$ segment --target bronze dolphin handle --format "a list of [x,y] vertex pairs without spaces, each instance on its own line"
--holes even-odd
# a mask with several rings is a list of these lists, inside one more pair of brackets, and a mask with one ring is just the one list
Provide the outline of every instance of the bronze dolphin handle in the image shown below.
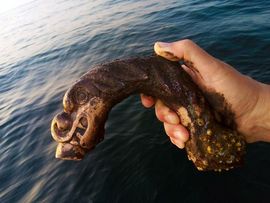
[[150,57],[119,60],[95,66],[80,78],[66,93],[63,100],[64,111],[54,117],[51,126],[51,132],[54,139],[59,143],[56,152],[56,158],[75,160],[79,160],[83,158],[85,153],[93,149],[104,138],[104,126],[111,108],[125,98],[134,93],[143,93],[159,99],[162,101],[179,115],[182,124],[186,127],[190,133],[190,138],[186,143],[186,150],[189,159],[193,161],[198,170],[213,170],[220,171],[242,165],[245,152],[246,145],[244,137],[234,129],[224,126],[216,120],[215,112],[209,104],[208,100],[186,72],[180,67],[178,62],[172,62],[157,56],[150,56]]

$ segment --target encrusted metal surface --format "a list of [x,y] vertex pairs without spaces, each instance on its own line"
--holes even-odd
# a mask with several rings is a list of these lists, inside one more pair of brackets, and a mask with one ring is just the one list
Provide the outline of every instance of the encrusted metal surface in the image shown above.
[[[55,140],[60,143],[55,154],[57,158],[76,160],[82,159],[86,153],[93,149],[99,142],[103,140],[104,132],[104,127],[109,111],[114,105],[130,95],[134,93],[143,93],[152,96],[161,100],[178,114],[182,124],[190,131],[190,138],[186,144],[186,149],[189,159],[193,161],[198,170],[211,170],[220,171],[223,169],[228,170],[234,167],[243,164],[243,157],[245,153],[245,141],[243,136],[232,128],[236,126],[227,127],[217,117],[218,113],[213,110],[208,103],[207,94],[204,95],[190,77],[180,66],[178,62],[172,62],[157,56],[151,56],[151,57],[122,60],[118,60],[108,63],[95,66],[78,80],[66,93],[63,100],[64,112],[56,115],[52,122],[51,129],[52,135]],[[211,96],[212,102],[221,98]],[[234,120],[228,117],[227,120]]]

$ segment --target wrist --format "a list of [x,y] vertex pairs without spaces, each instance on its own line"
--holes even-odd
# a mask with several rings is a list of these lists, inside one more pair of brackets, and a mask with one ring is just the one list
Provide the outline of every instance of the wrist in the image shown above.
[[247,141],[250,142],[261,141],[270,142],[270,85],[265,85],[267,84],[260,83],[260,88],[258,98],[258,100],[253,110],[252,117],[251,116],[252,121],[252,125],[250,127],[250,135],[253,135],[247,137]]

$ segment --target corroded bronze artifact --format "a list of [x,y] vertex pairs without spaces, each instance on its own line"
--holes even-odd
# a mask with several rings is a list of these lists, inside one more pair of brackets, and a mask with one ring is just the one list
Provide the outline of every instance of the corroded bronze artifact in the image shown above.
[[104,126],[109,112],[113,106],[131,94],[136,93],[142,93],[152,96],[161,100],[178,114],[182,124],[190,131],[190,138],[186,144],[186,149],[189,159],[193,161],[196,167],[200,170],[212,170],[221,171],[223,168],[227,170],[236,166],[240,166],[243,162],[243,157],[245,153],[245,142],[244,137],[235,130],[224,126],[217,118],[217,112],[212,109],[207,99],[201,91],[186,72],[180,68],[178,62],[172,62],[157,56],[151,56],[151,57],[122,60],[118,60],[108,63],[95,66],[79,79],[66,93],[63,100],[64,112],[56,115],[52,122],[51,129],[53,138],[59,143],[57,147],[56,154],[57,158],[73,160],[79,160],[83,158],[85,153],[93,149],[104,138]]

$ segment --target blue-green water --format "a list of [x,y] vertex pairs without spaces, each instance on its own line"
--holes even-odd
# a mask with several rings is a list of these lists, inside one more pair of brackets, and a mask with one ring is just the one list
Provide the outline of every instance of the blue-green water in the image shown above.
[[190,1],[184,0],[180,1],[172,0],[163,1],[121,0],[83,0],[77,1],[65,0],[35,0],[30,3],[4,13],[0,14],[0,164],[0,202],[81,202],[118,202],[122,203],[139,202],[201,202],[270,202],[270,144],[260,143],[249,145],[246,160],[246,165],[242,168],[219,174],[211,172],[198,172],[187,158],[185,152],[172,145],[165,134],[160,123],[156,120],[153,110],[146,110],[141,105],[138,95],[130,97],[114,108],[107,123],[105,140],[81,162],[71,162],[58,160],[54,158],[56,144],[50,136],[50,122],[53,116],[61,110],[61,101],[64,93],[78,77],[87,71],[90,66],[98,63],[131,56],[140,56],[152,54],[152,47],[155,40],[172,41],[184,38],[190,38],[212,54],[229,63],[243,73],[263,82],[270,83],[270,2],[265,0],[253,1],[208,1],[200,0]]

